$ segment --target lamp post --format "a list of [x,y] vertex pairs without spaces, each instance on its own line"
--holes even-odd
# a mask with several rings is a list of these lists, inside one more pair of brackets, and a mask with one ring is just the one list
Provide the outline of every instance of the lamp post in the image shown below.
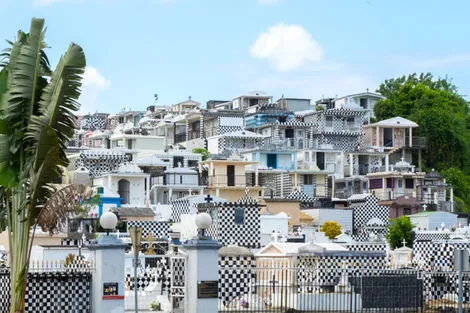
[[137,268],[140,264],[139,263],[139,254],[141,247],[142,228],[140,227],[129,227],[129,232],[131,240],[134,253],[134,280],[135,302],[135,312],[138,313],[138,292],[137,288],[138,282],[137,272]]

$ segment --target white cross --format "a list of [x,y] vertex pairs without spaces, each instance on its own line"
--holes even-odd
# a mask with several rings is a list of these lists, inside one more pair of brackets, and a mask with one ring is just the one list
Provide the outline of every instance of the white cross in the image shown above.
[[402,243],[404,248],[406,245],[406,241],[403,237],[403,239]]

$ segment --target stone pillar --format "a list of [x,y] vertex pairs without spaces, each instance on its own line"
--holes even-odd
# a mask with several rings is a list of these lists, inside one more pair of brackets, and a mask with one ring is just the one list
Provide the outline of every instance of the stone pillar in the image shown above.
[[454,212],[454,208],[453,193],[453,188],[451,185],[450,190],[450,212],[454,213],[452,212]]
[[[185,297],[185,313],[218,313],[218,251],[221,246],[217,241],[213,240],[209,237],[205,237],[200,235],[187,242],[183,247],[187,252],[187,261],[185,271],[185,284],[186,288]],[[200,224],[196,216],[196,225],[200,228]],[[210,216],[206,213],[198,214],[199,215],[206,215],[210,221]],[[205,225],[204,230],[210,226]]]
[[125,247],[128,245],[124,243],[114,235],[102,235],[97,239],[97,244],[89,245],[87,247],[90,251],[94,251],[94,255],[96,268],[92,282],[92,302],[93,306],[92,313],[100,313],[104,312],[113,313],[123,313],[125,308],[124,303],[125,262]]
[[389,156],[387,153],[385,156],[385,172],[388,172],[389,170]]
[[[379,143],[379,132],[380,134],[379,130],[379,126],[377,126],[376,129],[376,146],[380,146]],[[384,142],[382,146],[384,146],[385,143]]]

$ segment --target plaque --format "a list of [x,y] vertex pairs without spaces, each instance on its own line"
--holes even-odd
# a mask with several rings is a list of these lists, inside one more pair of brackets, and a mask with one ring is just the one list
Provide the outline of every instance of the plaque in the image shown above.
[[104,283],[103,286],[103,296],[114,296],[118,295],[118,283]]
[[218,298],[218,280],[213,280],[215,281],[200,281],[198,284],[198,290],[197,288],[198,294],[198,298]]

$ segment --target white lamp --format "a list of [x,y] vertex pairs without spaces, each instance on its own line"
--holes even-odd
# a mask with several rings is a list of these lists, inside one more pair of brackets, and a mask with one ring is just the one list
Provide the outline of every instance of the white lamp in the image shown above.
[[200,229],[201,231],[201,237],[204,237],[204,230],[210,227],[212,223],[212,219],[210,215],[209,214],[204,212],[205,213],[200,213],[196,215],[195,219],[195,223],[199,230]]
[[117,216],[109,210],[109,211],[104,213],[100,218],[100,223],[101,227],[107,230],[107,234],[109,235],[109,230],[114,230],[118,222]]

